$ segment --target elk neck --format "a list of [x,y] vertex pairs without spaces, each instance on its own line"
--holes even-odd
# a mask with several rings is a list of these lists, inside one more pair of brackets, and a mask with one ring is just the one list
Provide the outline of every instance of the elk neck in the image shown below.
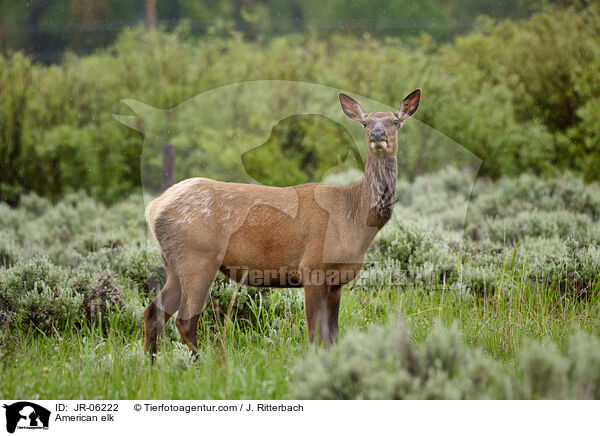
[[397,170],[397,159],[395,154],[373,155],[369,152],[366,163],[364,175],[360,182],[354,186],[355,190],[354,194],[357,201],[357,209],[361,211],[360,215],[366,219],[366,224],[370,227],[376,227],[380,229],[390,218],[392,214],[396,193]]

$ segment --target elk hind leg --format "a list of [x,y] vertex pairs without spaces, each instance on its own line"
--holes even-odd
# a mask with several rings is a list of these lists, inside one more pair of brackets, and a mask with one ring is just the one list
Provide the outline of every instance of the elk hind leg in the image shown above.
[[151,354],[155,354],[157,350],[157,341],[164,325],[169,319],[179,308],[181,296],[181,289],[179,280],[175,273],[168,270],[167,280],[161,291],[157,296],[144,311],[144,337],[145,349]]
[[218,270],[218,263],[211,259],[197,261],[197,257],[193,262],[193,267],[187,269],[183,277],[180,273],[182,289],[181,300],[178,313],[176,319],[176,325],[184,344],[195,354],[198,350],[197,345],[198,327],[199,319],[207,300],[211,284],[215,277]]

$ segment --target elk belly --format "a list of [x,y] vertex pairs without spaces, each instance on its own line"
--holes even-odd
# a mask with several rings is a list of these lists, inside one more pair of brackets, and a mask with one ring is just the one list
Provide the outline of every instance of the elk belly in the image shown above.
[[223,258],[221,270],[231,278],[239,282],[243,279],[245,283],[255,286],[286,287],[301,286],[301,281],[298,269],[302,244],[299,220],[269,205],[262,204],[254,207],[250,210],[243,224],[230,236],[225,254]]

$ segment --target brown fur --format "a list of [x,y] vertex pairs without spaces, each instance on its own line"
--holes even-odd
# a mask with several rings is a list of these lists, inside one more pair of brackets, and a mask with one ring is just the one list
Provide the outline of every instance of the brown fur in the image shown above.
[[[313,341],[317,329],[325,343],[331,344],[337,337],[339,307],[343,285],[352,280],[360,272],[366,251],[379,230],[390,219],[395,195],[397,172],[397,133],[403,122],[415,112],[421,95],[418,89],[410,94],[396,113],[385,112],[366,114],[354,100],[341,93],[339,97],[345,114],[365,126],[369,151],[363,180],[352,186],[312,184],[283,188],[222,182],[201,178],[188,179],[173,186],[148,205],[146,216],[151,231],[158,242],[165,260],[168,278],[163,290],[145,311],[145,347],[152,353],[156,353],[157,341],[163,324],[178,310],[176,324],[184,342],[192,351],[196,351],[198,319],[207,299],[211,283],[219,269],[238,283],[272,287],[304,287],[309,342]],[[379,138],[386,136],[384,141],[372,141],[374,133]]]

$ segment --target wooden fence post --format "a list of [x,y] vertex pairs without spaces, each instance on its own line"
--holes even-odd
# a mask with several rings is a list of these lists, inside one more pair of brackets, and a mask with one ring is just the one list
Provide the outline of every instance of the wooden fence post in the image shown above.
[[156,23],[156,7],[155,0],[146,0],[146,24],[147,28],[151,29],[155,27]]

